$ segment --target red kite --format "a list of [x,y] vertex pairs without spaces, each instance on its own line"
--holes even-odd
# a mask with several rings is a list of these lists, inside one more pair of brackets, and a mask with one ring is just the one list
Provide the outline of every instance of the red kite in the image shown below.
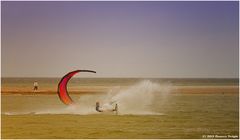
[[67,84],[68,82],[71,78],[73,76],[77,73],[80,72],[87,72],[96,73],[95,71],[89,70],[78,70],[70,72],[64,76],[61,80],[58,85],[58,94],[60,99],[64,104],[69,105],[74,103],[70,96],[69,95],[67,89]]

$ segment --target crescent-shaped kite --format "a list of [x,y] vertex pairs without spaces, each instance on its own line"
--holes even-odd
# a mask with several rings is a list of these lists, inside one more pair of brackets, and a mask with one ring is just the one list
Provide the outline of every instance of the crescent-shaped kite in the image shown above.
[[67,89],[67,84],[68,82],[71,78],[73,76],[77,73],[80,72],[87,72],[96,73],[95,71],[89,70],[76,70],[71,72],[70,72],[64,76],[61,80],[58,85],[58,94],[60,99],[64,104],[69,105],[74,103],[70,96],[69,95]]

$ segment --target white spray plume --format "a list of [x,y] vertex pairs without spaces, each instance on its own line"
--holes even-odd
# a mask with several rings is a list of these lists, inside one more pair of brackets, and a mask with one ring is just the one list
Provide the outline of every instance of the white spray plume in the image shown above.
[[122,114],[157,114],[157,112],[153,112],[153,105],[152,107],[155,98],[157,97],[161,97],[161,104],[165,103],[167,95],[170,93],[171,89],[171,85],[169,84],[159,85],[158,83],[154,83],[148,80],[144,80],[126,89],[124,89],[120,91],[111,98],[110,102],[115,102],[118,104],[119,108],[119,113]]

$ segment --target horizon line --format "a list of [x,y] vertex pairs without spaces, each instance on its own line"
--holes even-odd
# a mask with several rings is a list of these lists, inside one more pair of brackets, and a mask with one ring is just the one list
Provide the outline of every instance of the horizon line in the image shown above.
[[[80,77],[83,78],[90,78],[88,79],[92,78],[90,79],[96,78],[94,79],[102,78],[106,79],[109,78],[124,79],[130,78],[135,79],[239,79],[239,77]],[[63,78],[61,77],[27,77],[29,76],[25,77],[21,77],[17,76],[15,77],[11,76],[9,77],[0,77],[3,78]],[[79,77],[74,77],[77,78],[81,78]]]

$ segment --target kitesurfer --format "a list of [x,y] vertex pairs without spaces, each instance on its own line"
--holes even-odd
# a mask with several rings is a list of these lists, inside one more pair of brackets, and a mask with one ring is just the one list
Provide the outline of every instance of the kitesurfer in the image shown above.
[[98,102],[96,102],[96,111],[101,112],[103,112],[103,110],[100,110],[100,103]]
[[100,103],[98,102],[96,102],[96,111],[101,112],[108,111],[112,111],[112,112],[116,111],[116,115],[118,110],[118,106],[119,105],[115,104],[115,108],[110,110],[106,110],[100,109]]

